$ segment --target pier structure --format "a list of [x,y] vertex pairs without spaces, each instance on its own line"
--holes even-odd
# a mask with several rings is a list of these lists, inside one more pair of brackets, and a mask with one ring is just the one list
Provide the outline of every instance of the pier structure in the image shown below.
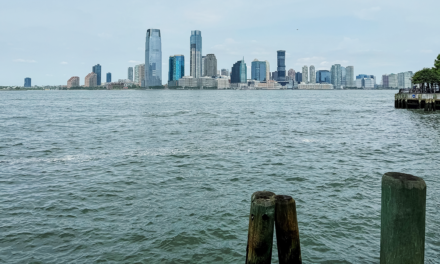
[[440,110],[440,89],[434,89],[426,90],[416,89],[400,89],[399,93],[395,94],[395,108],[410,109],[424,109],[424,111],[433,111]]

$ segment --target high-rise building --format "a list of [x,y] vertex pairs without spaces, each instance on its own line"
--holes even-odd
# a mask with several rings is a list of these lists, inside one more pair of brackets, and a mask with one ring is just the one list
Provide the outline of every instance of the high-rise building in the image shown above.
[[203,76],[214,77],[217,75],[217,60],[214,54],[207,54],[204,59],[204,65],[203,70],[204,68],[204,72]]
[[330,73],[331,73],[331,81],[335,89],[340,89],[342,85],[342,74],[341,65],[339,64],[334,64],[336,65],[332,65]]
[[168,80],[171,81],[176,81],[180,79],[184,76],[185,71],[184,66],[185,64],[183,55],[173,55],[175,56],[170,56],[169,61],[169,75]]
[[356,87],[359,88],[363,88],[372,89],[374,88],[376,83],[375,80],[375,76],[373,75],[369,75],[361,74],[357,76],[356,77]]
[[231,83],[246,83],[247,81],[247,67],[245,62],[244,61],[244,57],[243,60],[239,61],[236,62],[233,66],[231,70]]
[[316,76],[315,67],[316,66],[312,65],[310,67],[310,83],[316,83]]
[[397,74],[391,73],[393,74],[388,75],[388,87],[391,88],[398,88],[398,81]]
[[278,71],[274,71],[273,73],[272,71],[272,76],[271,80],[277,81],[278,79]]
[[221,75],[224,76],[229,76],[229,71],[226,69],[221,69]]
[[301,83],[302,81],[302,73],[301,72],[297,72],[295,75],[295,78],[296,82]]
[[261,82],[264,81],[268,81],[266,78],[266,62],[264,61],[259,61],[256,59],[252,62],[251,67],[251,78],[252,80],[256,80]]
[[266,61],[266,79],[268,82],[271,78],[270,77],[271,74],[270,73],[270,65],[268,61],[266,59],[265,63]]
[[286,79],[286,75],[285,56],[285,50],[278,50],[277,53],[277,63],[278,81],[285,81]]
[[326,70],[318,70],[316,74],[316,82],[319,83],[326,83],[331,84],[331,78],[330,71]]
[[204,75],[205,73],[205,69],[204,71],[205,63],[206,56],[202,56],[202,68],[201,73],[202,71],[202,77],[206,75]]
[[134,70],[134,83],[138,84],[139,82],[139,78],[140,74],[139,69],[140,69],[140,65],[135,65]]
[[98,64],[94,66],[93,67],[92,72],[96,74],[97,76],[97,85],[95,86],[100,86],[101,84],[101,66],[102,65]]
[[93,73],[89,73],[85,78],[85,85],[83,86],[88,87],[94,87],[98,86],[97,81],[98,80],[97,77],[98,75],[96,73],[92,72]]
[[309,82],[308,68],[306,65],[302,67],[302,82],[307,83]]
[[193,30],[191,33],[190,42],[190,76],[193,76],[194,78],[198,78],[202,77],[202,41],[201,31],[197,30]]
[[128,78],[126,79],[133,81],[133,67],[129,67],[128,70]]
[[145,85],[145,64],[140,64],[139,67],[139,80],[138,85],[140,86]]
[[341,67],[341,85],[344,87],[346,87],[346,68],[342,66]]
[[295,70],[291,69],[289,69],[288,72],[288,79],[294,81],[295,81]]
[[28,77],[24,79],[24,87],[29,88],[31,87],[31,78]]
[[106,83],[111,83],[112,81],[112,75],[110,72],[106,74]]
[[382,87],[384,88],[388,88],[389,86],[389,79],[387,74],[383,74],[385,75],[382,75]]
[[156,86],[162,86],[162,62],[161,39],[161,33],[159,29],[148,29],[146,36],[145,61],[145,69],[144,74],[145,78],[143,87]]
[[69,89],[73,87],[79,87],[80,85],[80,78],[78,76],[74,76],[70,78],[67,82],[67,88]]
[[413,76],[413,72],[412,71],[408,71],[406,72],[398,73],[397,80],[398,78],[398,87],[399,89],[410,88],[412,87],[412,82],[411,80]]
[[354,66],[347,66],[346,69],[346,87],[355,87],[354,80]]

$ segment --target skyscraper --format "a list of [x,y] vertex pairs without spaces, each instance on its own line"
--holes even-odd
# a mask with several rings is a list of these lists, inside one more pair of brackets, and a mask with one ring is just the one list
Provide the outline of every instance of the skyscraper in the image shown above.
[[133,81],[133,67],[129,67],[128,70],[128,78],[126,79]]
[[341,84],[344,88],[345,87],[347,86],[346,81],[346,68],[341,66]]
[[67,82],[67,88],[69,89],[73,87],[79,87],[80,85],[80,78],[78,76],[74,76],[70,78]]
[[190,76],[193,76],[194,78],[198,78],[202,77],[202,40],[201,31],[197,30],[193,30],[191,33],[190,42]]
[[139,66],[139,79],[137,84],[140,86],[145,85],[145,64],[141,64],[137,66]]
[[244,61],[244,59],[240,61],[237,61],[233,66],[231,72],[231,83],[246,83],[247,81],[247,69],[246,64]]
[[270,72],[270,65],[268,61],[266,59],[265,63],[266,61],[266,81],[269,81],[271,79],[270,76],[271,75]]
[[354,66],[347,66],[346,69],[346,86],[349,87],[355,87],[354,80]]
[[214,77],[217,75],[217,60],[214,54],[207,54],[204,59],[204,72],[203,76]]
[[286,80],[285,59],[285,50],[278,50],[277,53],[277,67],[278,77],[278,81],[284,81]]
[[185,72],[184,67],[185,64],[183,55],[173,55],[175,56],[170,56],[169,61],[169,75],[168,80],[171,81],[176,81],[183,77]]
[[342,74],[341,65],[339,64],[334,64],[336,65],[332,65],[331,70],[331,81],[335,89],[340,89],[342,85]]
[[24,87],[28,87],[27,88],[31,87],[31,78],[28,77],[24,79]]
[[229,76],[229,71],[226,69],[221,69],[221,75],[224,76]]
[[101,84],[101,66],[102,65],[98,64],[94,66],[93,65],[93,70],[91,71],[97,75],[97,82],[96,86],[100,86]]
[[112,81],[112,75],[110,72],[106,74],[106,81],[107,83],[111,83]]
[[389,75],[385,74],[383,75],[382,76],[382,87],[384,88],[388,88],[389,86],[389,81],[388,76]]
[[264,61],[259,61],[256,59],[252,62],[251,67],[251,78],[252,80],[263,81],[267,81],[266,76],[266,62]]
[[139,82],[139,78],[140,74],[139,69],[140,71],[140,65],[135,65],[134,70],[134,83],[138,84]]
[[310,83],[316,83],[316,77],[315,66],[311,65],[310,68]]
[[271,80],[273,80],[277,81],[278,79],[278,71],[274,71],[273,73],[272,71],[272,76]]
[[302,81],[302,73],[301,72],[297,72],[295,75],[295,78],[296,82],[301,83]]
[[308,83],[309,81],[308,67],[306,65],[302,67],[302,82]]
[[146,36],[145,61],[145,73],[144,87],[154,86],[158,86],[162,85],[162,62],[161,39],[161,33],[159,29],[148,29]]
[[85,85],[83,86],[88,87],[96,87],[97,85],[97,74],[93,72],[91,73],[89,73],[85,78]]
[[288,72],[288,79],[291,80],[295,81],[295,70],[291,69],[289,69]]
[[319,83],[326,83],[330,84],[331,82],[331,76],[329,71],[327,70],[318,70],[316,74],[316,82]]
[[412,86],[412,82],[411,80],[413,76],[413,72],[412,71],[408,71],[406,72],[399,73],[397,74],[398,88],[400,89],[407,88],[411,88]]

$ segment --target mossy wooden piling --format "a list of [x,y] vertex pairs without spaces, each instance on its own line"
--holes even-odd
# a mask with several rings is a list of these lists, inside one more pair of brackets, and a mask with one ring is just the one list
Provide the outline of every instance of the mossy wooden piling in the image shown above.
[[391,172],[385,174],[382,179],[381,218],[380,264],[424,264],[425,237],[426,192],[426,185],[423,179],[407,174]]

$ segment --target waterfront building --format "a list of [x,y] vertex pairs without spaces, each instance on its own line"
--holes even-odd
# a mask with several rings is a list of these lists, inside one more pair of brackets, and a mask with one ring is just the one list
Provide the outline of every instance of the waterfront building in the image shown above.
[[135,65],[134,70],[134,83],[138,84],[139,82],[139,78],[140,74],[139,69],[140,71],[140,65]]
[[289,69],[288,72],[288,80],[296,81],[295,80],[295,70],[291,69]]
[[221,69],[221,76],[229,76],[229,71],[226,69]]
[[142,86],[145,82],[145,64],[141,64],[137,65],[138,67],[138,78],[137,82],[135,82],[137,85]]
[[267,81],[266,76],[266,62],[264,61],[259,61],[256,59],[252,62],[251,67],[251,78],[252,80],[263,81]]
[[295,72],[295,79],[297,83],[301,83],[302,81],[302,73],[301,72],[297,72],[296,74]]
[[387,74],[383,74],[385,75],[382,75],[382,82],[381,80],[382,84],[382,87],[385,88],[389,88],[389,79]]
[[346,86],[349,87],[355,87],[354,80],[354,66],[347,66],[346,69]]
[[345,87],[346,85],[346,68],[342,66],[341,67],[341,86]]
[[306,65],[302,67],[302,82],[306,83],[310,83],[309,82],[308,67]]
[[326,70],[318,70],[316,74],[316,83],[326,83],[331,84],[331,78],[330,71]]
[[341,65],[339,64],[334,64],[336,65],[332,65],[330,73],[331,75],[331,82],[333,85],[335,89],[341,89],[342,87],[342,74]]
[[79,87],[80,85],[80,78],[78,76],[74,76],[70,78],[67,82],[67,88],[69,89],[73,87]]
[[191,76],[183,76],[183,77],[176,81],[169,81],[168,84],[169,87],[173,87],[178,86],[184,88],[199,88],[201,89],[205,88],[213,89],[211,88],[220,89],[229,89],[230,85],[229,84],[229,80],[227,77],[219,78],[205,77],[195,78]]
[[311,65],[309,69],[310,69],[310,83],[316,83],[316,77],[315,66],[313,65]]
[[191,33],[190,42],[190,76],[192,76],[196,78],[202,77],[202,41],[201,31],[197,30],[193,30]]
[[161,33],[159,29],[148,29],[146,36],[145,61],[144,79],[143,83],[144,83],[143,87],[156,86],[162,86],[162,62],[161,39]]
[[334,89],[332,84],[324,83],[308,83],[302,82],[298,85],[298,89],[303,90],[329,90]]
[[26,88],[30,88],[31,86],[31,78],[27,77],[24,79],[24,87]]
[[92,72],[95,73],[97,76],[97,84],[94,86],[100,86],[101,84],[101,66],[102,65],[98,64],[94,66],[93,65]]
[[276,80],[278,79],[278,71],[274,71],[272,74],[272,76],[271,80],[277,81]]
[[396,74],[393,73],[388,75],[388,87],[391,88],[398,88],[398,81],[397,74]]
[[412,87],[412,82],[411,80],[413,76],[413,72],[412,71],[408,71],[406,72],[398,73],[397,77],[398,85],[397,85],[399,89],[410,88]]
[[266,80],[269,81],[271,79],[270,66],[269,62],[267,60],[265,61],[266,63]]
[[98,79],[98,75],[96,73],[92,72],[93,73],[89,73],[85,78],[85,82],[84,86],[87,87],[97,87],[98,85],[97,83]]
[[247,67],[245,62],[244,61],[244,57],[243,60],[239,61],[236,62],[233,66],[231,70],[231,83],[246,83],[247,81]]
[[128,70],[128,75],[127,79],[131,80],[132,82],[133,80],[133,67],[129,67]]
[[370,89],[374,88],[376,83],[375,78],[375,76],[374,75],[358,74],[360,75],[356,76],[356,87],[359,88],[365,88]]
[[183,55],[175,55],[169,57],[169,75],[168,80],[171,81],[176,81],[183,77],[185,72],[184,67],[185,64]]
[[215,77],[217,74],[217,60],[214,54],[207,54],[204,59],[204,66],[203,68],[204,72],[204,76],[211,77]]
[[286,80],[286,76],[285,57],[285,50],[278,50],[277,53],[277,69],[278,75],[276,80],[279,81],[284,81]]
[[112,81],[112,76],[110,72],[106,74],[106,82],[109,83]]

